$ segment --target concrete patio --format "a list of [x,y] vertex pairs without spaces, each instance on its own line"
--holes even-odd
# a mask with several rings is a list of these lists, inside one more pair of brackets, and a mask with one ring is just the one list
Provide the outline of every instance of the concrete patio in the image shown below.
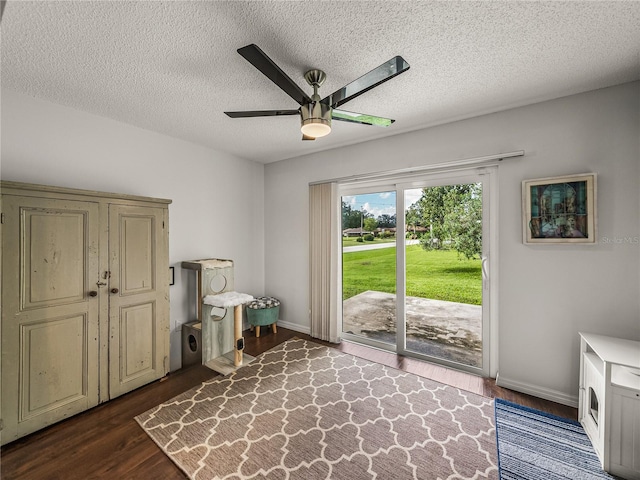
[[[482,306],[473,305],[414,297],[406,297],[407,337],[407,349],[415,352],[445,359],[467,365],[480,367],[482,359]],[[387,293],[374,291],[367,291],[343,301],[343,331],[395,345],[396,327],[396,295]]]

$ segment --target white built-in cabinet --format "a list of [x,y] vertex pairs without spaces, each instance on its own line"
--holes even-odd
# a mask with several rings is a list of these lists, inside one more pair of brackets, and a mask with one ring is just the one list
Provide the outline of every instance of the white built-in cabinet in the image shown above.
[[640,342],[587,333],[580,333],[581,346],[580,361],[580,384],[578,417],[593,445],[604,470],[620,477],[631,480],[640,480]]
[[0,439],[4,444],[165,376],[169,367],[169,316],[168,211],[169,200],[9,182],[1,182],[2,233],[1,426]]

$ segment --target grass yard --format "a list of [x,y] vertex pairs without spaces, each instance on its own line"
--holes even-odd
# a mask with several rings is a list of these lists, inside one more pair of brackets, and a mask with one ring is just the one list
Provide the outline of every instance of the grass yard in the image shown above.
[[[456,251],[424,251],[420,245],[408,246],[406,259],[407,269],[406,288],[407,296],[411,296],[455,302],[478,305],[482,303],[482,283],[481,260],[460,259]],[[396,293],[395,286],[396,247],[381,249],[343,253],[343,300],[365,291],[370,290],[392,293]]]

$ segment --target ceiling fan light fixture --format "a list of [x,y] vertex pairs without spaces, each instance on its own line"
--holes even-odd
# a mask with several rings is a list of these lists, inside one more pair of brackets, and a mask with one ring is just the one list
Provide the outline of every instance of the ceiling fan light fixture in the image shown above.
[[306,104],[301,107],[301,131],[303,135],[315,138],[326,136],[331,132],[331,119],[332,109],[327,105],[323,104],[318,101]]
[[328,135],[331,131],[331,127],[324,120],[320,119],[310,119],[308,123],[304,123],[301,127],[301,132],[305,135],[310,137],[317,138],[322,137]]
[[223,113],[232,118],[240,118],[291,115],[301,115],[301,124],[302,140],[311,140],[328,135],[331,131],[332,118],[344,122],[389,127],[395,120],[376,116],[344,111],[340,109],[341,105],[372,89],[409,69],[409,64],[400,56],[396,56],[324,98],[319,97],[318,90],[326,80],[325,72],[318,69],[311,69],[304,74],[305,81],[313,88],[313,95],[309,96],[270,58],[254,43],[238,49],[238,53],[300,105],[299,109],[277,110],[231,111]]

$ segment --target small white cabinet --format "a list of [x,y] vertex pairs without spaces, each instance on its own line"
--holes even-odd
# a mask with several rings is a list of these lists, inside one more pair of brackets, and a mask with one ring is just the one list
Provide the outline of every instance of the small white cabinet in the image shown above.
[[620,477],[631,480],[640,479],[640,342],[587,333],[580,333],[580,384],[578,417],[594,447],[604,470]]

